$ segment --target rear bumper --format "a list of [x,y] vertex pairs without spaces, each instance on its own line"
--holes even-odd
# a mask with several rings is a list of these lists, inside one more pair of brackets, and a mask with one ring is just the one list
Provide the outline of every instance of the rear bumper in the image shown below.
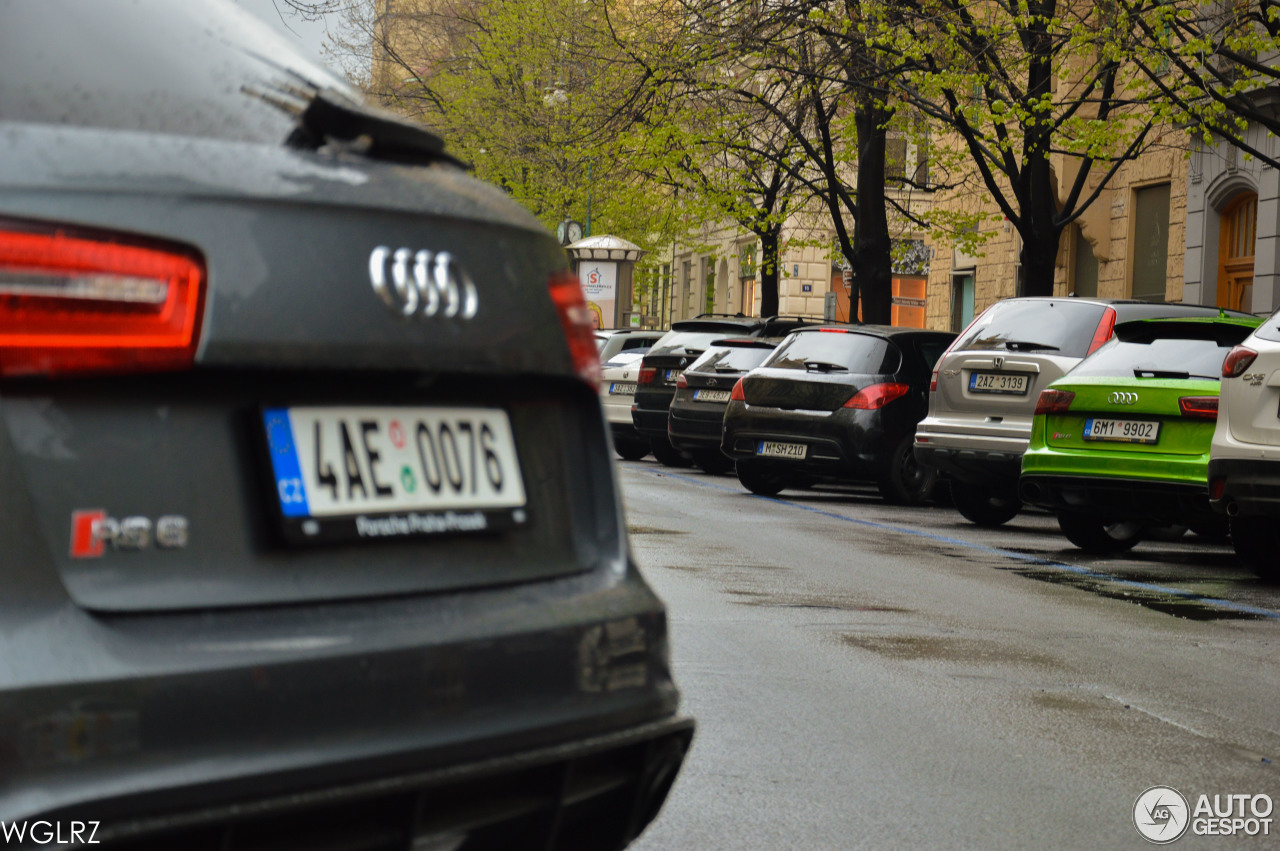
[[[407,828],[419,801],[432,819],[460,819],[473,808],[519,809],[517,802],[537,799],[536,809],[551,825],[555,811],[586,813],[640,806],[640,790],[654,768],[650,751],[688,742],[689,723],[674,719],[679,697],[670,675],[663,608],[633,569],[618,565],[567,578],[478,592],[343,604],[208,613],[115,617],[93,616],[68,603],[43,614],[28,608],[22,621],[0,610],[8,644],[0,674],[0,821],[102,821],[102,827],[147,836],[174,826],[224,831],[230,822],[283,813],[301,802],[315,802],[323,824],[327,805],[350,805],[353,819],[385,791],[387,808],[416,802],[380,827]],[[604,775],[624,778],[600,784],[599,794],[576,785]],[[294,846],[321,849],[332,846],[304,841]],[[207,847],[179,840],[164,847]],[[531,837],[544,828],[521,821]],[[622,847],[619,843],[552,847]]]
[[1211,459],[1208,468],[1208,477],[1212,487],[1218,480],[1225,480],[1220,497],[1210,501],[1211,506],[1218,511],[1230,514],[1280,516],[1280,461],[1255,458]]
[[1111,519],[1168,522],[1191,520],[1213,514],[1208,502],[1208,488],[1204,485],[1143,479],[1108,478],[1062,475],[1026,474],[1019,479],[1018,495],[1023,502],[1053,511],[1070,511],[1103,516]]
[[633,424],[639,434],[647,438],[665,438],[667,433],[668,410],[664,408],[660,409],[635,407],[632,411]]
[[919,443],[918,439],[913,448],[916,459],[922,465],[934,468],[950,478],[977,485],[1006,485],[1017,483],[1020,472],[1024,446],[1004,451],[950,448]]
[[465,837],[485,847],[557,849],[621,849],[657,815],[690,745],[695,728],[691,719],[673,717],[576,741],[423,771],[398,770],[352,783],[308,787],[300,791],[246,799],[243,788],[203,788],[194,800],[220,799],[219,805],[195,808],[181,801],[191,790],[168,790],[162,794],[117,800],[45,817],[51,823],[94,825],[97,840],[128,848],[135,842],[152,847],[232,849],[274,847],[274,841],[307,849],[455,847],[451,841]]
[[[721,449],[729,457],[735,459],[758,459],[787,470],[819,478],[861,480],[876,479],[888,469],[893,449],[914,424],[896,422],[897,417],[887,420],[883,414],[892,410],[864,411],[843,408],[832,412],[814,412],[810,414],[773,408],[730,403],[725,416]],[[764,441],[805,445],[804,459],[760,456],[757,448]]]
[[668,433],[670,441],[675,448],[687,451],[716,450],[720,448],[723,430],[724,405],[684,405],[674,402],[668,416]]

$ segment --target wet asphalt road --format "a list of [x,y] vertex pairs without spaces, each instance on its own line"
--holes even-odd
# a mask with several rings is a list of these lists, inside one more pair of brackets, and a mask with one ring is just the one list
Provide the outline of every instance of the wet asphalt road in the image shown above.
[[[676,677],[699,728],[692,752],[665,809],[635,849],[1150,848],[1131,821],[1134,802],[1149,786],[1170,785],[1196,806],[1199,795],[1266,794],[1280,803],[1280,589],[1263,585],[1236,565],[1228,545],[1195,538],[1144,544],[1120,558],[1091,558],[1070,547],[1049,515],[1025,514],[996,531],[971,526],[949,507],[907,509],[885,505],[874,491],[785,491],[777,500],[751,496],[731,477],[661,467],[651,460],[618,464],[634,552],[643,571],[669,607]],[[1169,847],[1222,849],[1280,847],[1279,806],[1267,837],[1185,835]]]

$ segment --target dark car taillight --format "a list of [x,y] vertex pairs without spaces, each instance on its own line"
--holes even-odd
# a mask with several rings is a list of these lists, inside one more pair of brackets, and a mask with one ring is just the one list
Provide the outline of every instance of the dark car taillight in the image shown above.
[[878,410],[894,400],[907,394],[910,390],[910,385],[899,383],[881,383],[864,388],[852,396],[842,407],[847,408],[866,410]]
[[676,387],[679,389],[687,389],[688,385],[687,379],[682,372],[678,377],[676,383]]
[[172,370],[190,367],[194,362],[205,277],[204,261],[187,248],[121,242],[108,235],[75,234],[56,230],[23,230],[0,228],[0,376],[29,375],[68,375]]
[[1047,389],[1041,392],[1038,398],[1034,414],[1038,416],[1044,414],[1057,414],[1066,413],[1074,399],[1076,394],[1071,391]]
[[1117,313],[1112,307],[1106,307],[1100,320],[1086,355],[1091,354],[1099,348],[1111,338],[1117,318]]
[[639,371],[637,378],[637,383],[643,385],[653,384],[656,379],[657,373],[657,369],[653,367],[642,367]]
[[562,270],[553,274],[549,284],[549,290],[562,324],[574,368],[579,377],[593,386],[597,385],[601,376],[601,370],[592,321],[593,315],[584,298],[579,280],[572,272]]
[[1183,417],[1213,420],[1217,419],[1219,408],[1219,396],[1193,396],[1191,397],[1180,397],[1179,407]]
[[1258,357],[1258,352],[1241,345],[1237,345],[1230,350],[1223,362],[1222,373],[1222,378],[1232,378],[1240,376],[1254,361]]
[[744,378],[739,378],[731,390],[730,399],[732,401],[738,401],[745,402]]

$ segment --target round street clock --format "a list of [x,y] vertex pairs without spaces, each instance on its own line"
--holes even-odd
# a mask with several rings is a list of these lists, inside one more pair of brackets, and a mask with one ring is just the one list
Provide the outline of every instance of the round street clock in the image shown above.
[[583,238],[583,227],[581,223],[571,220],[564,220],[559,225],[557,229],[557,237],[559,242],[563,245],[568,245],[577,242]]

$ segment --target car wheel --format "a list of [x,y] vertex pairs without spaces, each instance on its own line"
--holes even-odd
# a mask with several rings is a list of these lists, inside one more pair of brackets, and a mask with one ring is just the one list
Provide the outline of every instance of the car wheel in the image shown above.
[[741,484],[749,491],[754,494],[764,496],[774,496],[781,492],[788,485],[785,476],[762,467],[757,463],[740,460],[736,462],[736,474]]
[[913,447],[915,437],[907,436],[895,447],[887,470],[878,481],[879,490],[884,498],[891,503],[909,505],[919,505],[928,500],[936,484],[937,474],[935,469],[921,464],[916,460]]
[[961,515],[971,522],[984,527],[995,527],[1006,523],[1019,513],[1022,505],[1013,488],[1004,488],[966,483],[953,479],[950,483],[950,490],[953,503]]
[[1275,524],[1271,518],[1259,516],[1238,516],[1230,519],[1230,534],[1233,546],[1240,561],[1262,579],[1268,582],[1280,582],[1280,563],[1275,548],[1273,531]]
[[1071,543],[1087,552],[1101,554],[1123,552],[1135,546],[1142,539],[1143,525],[1136,522],[1125,522],[1109,523],[1102,518],[1091,515],[1071,512],[1060,512],[1057,517],[1060,528]]
[[688,467],[690,463],[689,459],[671,445],[670,440],[663,438],[653,438],[650,442],[650,449],[655,458],[662,464],[669,467]]
[[691,454],[695,466],[708,474],[717,475],[729,472],[734,467],[734,462],[718,450],[707,450]]
[[627,441],[616,441],[614,448],[618,456],[624,460],[633,461],[640,460],[650,453],[650,447],[648,442],[629,440]]

